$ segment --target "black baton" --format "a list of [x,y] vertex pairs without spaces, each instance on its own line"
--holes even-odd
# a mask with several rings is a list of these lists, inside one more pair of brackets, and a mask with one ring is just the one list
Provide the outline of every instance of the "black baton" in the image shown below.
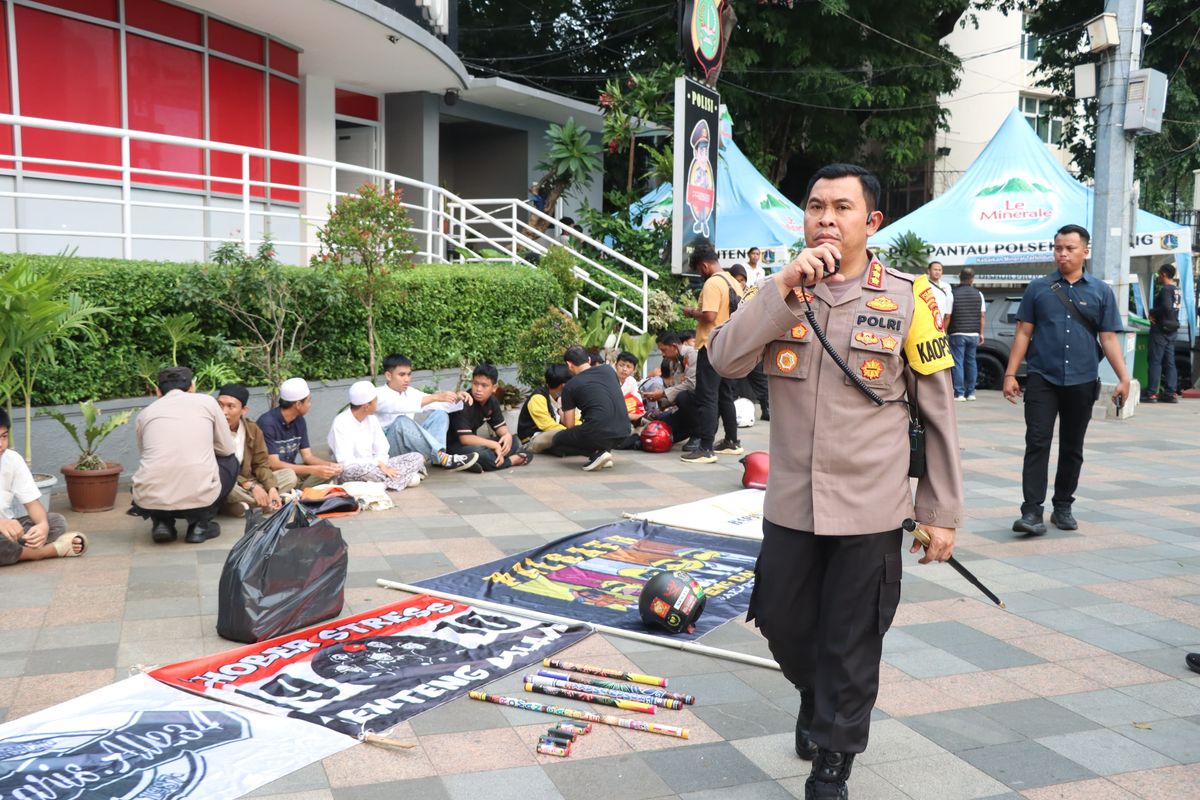
[[[946,562],[1000,608],[1004,609],[1006,605],[972,573],[951,555]],[[926,547],[930,545],[930,535],[911,518],[905,520],[902,524],[903,530],[912,535]]]

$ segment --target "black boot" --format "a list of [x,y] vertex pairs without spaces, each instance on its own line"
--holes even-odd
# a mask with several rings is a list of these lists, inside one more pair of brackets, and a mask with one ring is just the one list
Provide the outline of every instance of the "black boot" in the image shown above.
[[810,734],[813,718],[814,693],[812,689],[802,689],[801,693],[801,706],[797,718],[795,733],[795,751],[800,758],[807,761],[813,760],[818,752],[818,746],[810,739]]
[[805,784],[805,800],[849,800],[847,783],[855,755],[851,753],[841,753],[820,749],[814,762],[812,771]]
[[214,520],[204,520],[202,521],[194,522],[189,525],[185,538],[186,542],[192,544],[202,543],[210,539],[217,538],[220,534],[220,528],[218,523]]
[[168,543],[177,540],[177,532],[174,519],[161,517],[153,520],[152,533],[152,540],[156,543]]

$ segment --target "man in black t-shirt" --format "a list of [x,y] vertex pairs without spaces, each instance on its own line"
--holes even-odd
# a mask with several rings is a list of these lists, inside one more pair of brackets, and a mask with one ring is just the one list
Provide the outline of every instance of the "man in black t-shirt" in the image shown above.
[[562,423],[566,429],[556,432],[547,452],[559,456],[583,455],[589,459],[583,471],[592,471],[612,466],[611,450],[619,445],[631,432],[627,409],[616,372],[607,364],[593,366],[588,353],[582,346],[574,345],[564,353],[564,360],[573,377],[565,386],[562,395]]
[[[480,364],[474,369],[470,392],[475,402],[450,415],[446,450],[451,454],[469,455],[476,452],[479,456],[477,464],[487,472],[527,464],[531,457],[509,430],[499,401],[495,394],[498,383],[498,372],[495,366],[488,364]],[[477,433],[486,423],[496,438],[482,436]]]
[[[1175,279],[1176,271],[1174,265],[1166,264],[1158,269],[1159,288],[1150,312],[1151,326],[1149,334],[1147,384],[1143,391],[1142,402],[1177,403],[1175,394],[1178,389],[1178,377],[1175,363],[1174,338],[1179,328],[1180,292]],[[1159,391],[1160,377],[1162,378],[1162,392]]]

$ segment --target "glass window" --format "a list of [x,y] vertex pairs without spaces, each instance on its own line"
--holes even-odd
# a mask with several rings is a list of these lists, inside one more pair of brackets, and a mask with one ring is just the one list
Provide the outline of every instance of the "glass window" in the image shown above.
[[[201,53],[132,34],[127,36],[128,126],[132,129],[203,139],[203,57]],[[131,140],[131,166],[203,175],[203,154],[201,149]],[[164,184],[196,189],[204,188],[202,181],[134,173],[133,180],[142,183]]]
[[202,44],[202,19],[199,14],[184,8],[156,0],[125,0],[125,16],[127,25],[156,33],[196,45]]
[[1053,116],[1051,104],[1048,100],[1021,94],[1019,106],[1023,115],[1042,141],[1056,146],[1061,143],[1063,123],[1060,117]]
[[1029,15],[1022,14],[1022,36],[1020,48],[1022,59],[1029,61],[1039,61],[1043,42],[1041,38],[1028,32],[1029,26]]
[[[211,140],[258,148],[264,147],[264,75],[262,71],[214,57],[209,57],[209,135]],[[241,178],[242,174],[242,158],[239,154],[213,151],[210,155],[210,169],[213,176]],[[263,158],[253,156],[250,160],[250,180],[264,180]],[[238,194],[242,191],[240,185],[213,182],[212,191]],[[251,187],[251,195],[257,197],[264,196],[263,186]]]

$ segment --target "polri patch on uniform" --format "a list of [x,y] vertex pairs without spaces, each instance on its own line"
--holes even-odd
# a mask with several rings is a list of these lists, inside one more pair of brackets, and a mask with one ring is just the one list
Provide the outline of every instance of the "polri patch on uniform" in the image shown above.
[[790,373],[796,369],[798,362],[798,357],[795,351],[789,348],[785,348],[780,350],[776,357],[776,365],[779,370],[784,373]]
[[895,301],[885,295],[882,295],[866,303],[867,307],[877,311],[890,312],[898,310],[899,306]]

